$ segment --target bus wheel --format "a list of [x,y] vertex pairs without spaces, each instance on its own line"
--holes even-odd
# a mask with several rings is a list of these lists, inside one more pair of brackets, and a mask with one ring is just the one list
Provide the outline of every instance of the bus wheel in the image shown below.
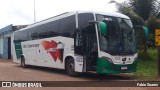
[[75,71],[75,66],[74,61],[71,57],[68,61],[67,59],[66,67],[66,71],[69,76],[77,76],[77,73]]
[[21,57],[21,67],[25,68],[26,67],[25,62],[25,58],[23,57]]

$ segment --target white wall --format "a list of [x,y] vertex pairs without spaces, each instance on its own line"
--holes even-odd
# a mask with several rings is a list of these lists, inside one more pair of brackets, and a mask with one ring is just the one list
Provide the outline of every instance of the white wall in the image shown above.
[[4,37],[11,37],[13,33],[12,31],[11,33],[5,34]]
[[13,58],[13,44],[12,46],[13,42],[12,44],[13,40],[12,42],[13,38],[13,32],[11,32],[9,33],[4,35],[4,37],[11,37],[11,58]]
[[0,37],[0,54],[3,54],[3,39],[4,38]]
[[13,42],[12,44],[13,36],[12,38],[13,32],[10,33],[6,34],[5,35],[0,37],[0,55],[4,54],[3,53],[3,49],[4,51],[3,46],[3,38],[7,37],[11,37],[11,58],[13,55],[13,45],[12,47]]

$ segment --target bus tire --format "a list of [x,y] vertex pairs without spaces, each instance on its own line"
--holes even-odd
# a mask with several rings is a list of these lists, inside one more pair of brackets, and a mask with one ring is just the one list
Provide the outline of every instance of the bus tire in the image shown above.
[[25,68],[26,66],[25,62],[25,58],[23,57],[21,57],[21,67]]
[[66,71],[67,75],[72,76],[77,76],[78,74],[79,73],[75,72],[75,66],[73,58],[69,58],[66,63]]

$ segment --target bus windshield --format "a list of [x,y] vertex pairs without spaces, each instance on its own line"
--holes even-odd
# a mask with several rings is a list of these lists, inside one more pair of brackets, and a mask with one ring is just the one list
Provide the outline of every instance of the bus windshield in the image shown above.
[[97,21],[104,21],[102,22],[106,23],[107,27],[107,33],[102,35],[103,34],[99,34],[100,44],[100,50],[111,54],[114,55],[122,55],[135,54],[137,52],[135,38],[134,32],[132,28],[132,24],[130,20],[128,19],[113,17],[102,15],[97,15]]

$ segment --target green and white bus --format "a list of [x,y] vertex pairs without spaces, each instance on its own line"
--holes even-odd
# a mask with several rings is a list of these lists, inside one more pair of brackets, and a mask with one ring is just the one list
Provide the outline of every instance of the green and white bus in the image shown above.
[[137,61],[137,50],[135,38],[135,34],[133,28],[130,18],[122,14],[114,12],[110,12],[106,13],[102,12],[82,11],[77,11],[73,12],[67,12],[53,17],[39,22],[35,23],[15,32],[13,38],[14,36],[13,43],[14,47],[13,60],[14,62],[21,63],[21,66],[24,67],[27,65],[31,65],[38,66],[54,68],[63,69],[67,72],[68,75],[73,76],[77,74],[78,72],[82,73],[87,72],[95,72],[99,74],[114,74],[134,72],[136,71]]

